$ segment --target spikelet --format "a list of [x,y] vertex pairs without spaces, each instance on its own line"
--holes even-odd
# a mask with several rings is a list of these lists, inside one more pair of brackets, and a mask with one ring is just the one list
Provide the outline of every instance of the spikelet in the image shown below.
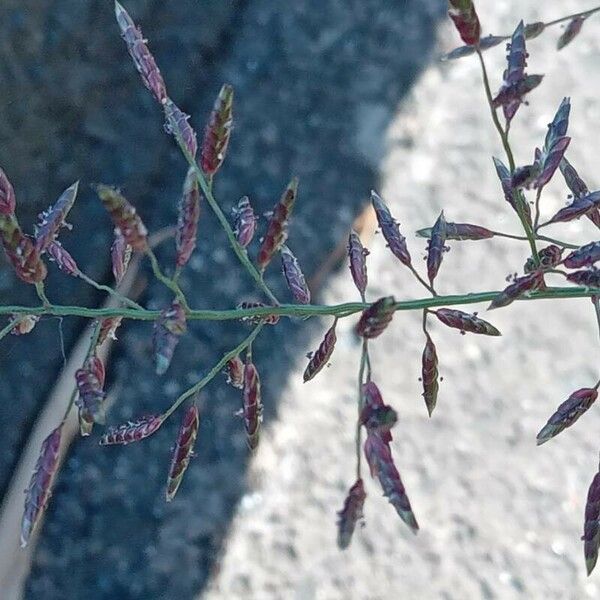
[[529,224],[531,224],[531,210],[529,204],[523,200],[521,195],[517,192],[513,192],[513,182],[511,174],[507,167],[503,164],[501,160],[493,157],[493,160],[497,175],[500,180],[505,199],[517,214],[519,213],[517,202],[521,205],[519,207]]
[[13,324],[13,328],[11,329],[10,333],[17,336],[24,335],[30,333],[34,328],[38,321],[39,321],[40,317],[36,315],[12,315],[11,320]]
[[371,191],[371,199],[381,231],[392,253],[406,266],[411,266],[411,259],[404,236],[400,233],[399,226],[391,214],[389,210],[381,198],[375,191]]
[[132,248],[126,241],[119,228],[114,228],[114,240],[111,246],[111,259],[113,276],[117,285],[121,283],[127,271],[132,253]]
[[257,263],[261,272],[263,272],[272,259],[274,255],[285,242],[288,234],[288,226],[291,213],[297,197],[298,189],[298,179],[294,177],[290,182],[275,207],[271,216],[267,227],[267,231],[262,241],[257,258]]
[[228,384],[236,388],[241,389],[243,388],[244,374],[244,363],[238,355],[229,360],[226,365],[227,381]]
[[235,218],[235,233],[236,239],[241,246],[245,248],[249,245],[253,238],[256,230],[257,218],[251,205],[248,196],[244,196],[239,201],[237,206],[234,210]]
[[390,406],[385,404],[380,391],[376,384],[372,381],[369,381],[362,386],[362,407],[359,418],[359,422],[367,429],[368,433],[377,433],[385,443],[392,442],[392,437],[391,430],[397,421],[397,412]]
[[478,317],[474,314],[467,313],[459,310],[446,308],[441,308],[433,312],[440,321],[449,327],[457,329],[462,333],[466,332],[492,336],[501,336],[500,331],[490,323]]
[[176,265],[181,268],[187,263],[196,246],[197,231],[200,212],[200,194],[197,180],[194,169],[190,167],[186,176],[179,205],[176,235]]
[[55,240],[46,248],[46,252],[51,261],[56,263],[60,270],[72,276],[78,276],[80,272],[75,260],[71,255],[59,242]]
[[370,468],[372,477],[377,477],[385,495],[393,506],[404,523],[416,534],[419,528],[397,468],[394,463],[389,445],[384,442],[378,434],[370,433],[367,437],[364,446],[365,455]]
[[524,273],[531,273],[540,268],[543,269],[550,269],[556,266],[561,262],[563,250],[562,248],[553,244],[543,248],[538,251],[539,265],[538,265],[533,257],[530,257],[524,265]]
[[24,234],[21,229],[15,216],[11,215],[5,216],[0,213],[0,239],[6,255],[10,263],[11,263],[18,278],[26,283],[33,284],[43,281],[47,275],[47,269],[31,238]]
[[[574,198],[581,198],[589,194],[589,190],[585,182],[581,179],[576,170],[564,156],[559,165],[560,170],[567,186],[573,195]],[[596,208],[586,213],[587,218],[591,220],[600,229],[600,210]]]
[[338,529],[337,540],[337,544],[340,549],[346,549],[350,544],[357,524],[363,520],[363,510],[366,494],[364,487],[363,481],[360,477],[351,487],[345,499],[342,510],[338,512],[338,519],[337,523]]
[[595,475],[589,487],[585,509],[584,526],[584,532],[581,539],[584,541],[584,555],[586,563],[587,576],[591,574],[596,564],[598,557],[598,552],[600,545],[600,470]]
[[119,191],[112,187],[101,184],[96,186],[96,191],[102,202],[105,208],[109,213],[114,224],[120,231],[126,242],[135,250],[145,252],[148,247],[147,240],[147,230],[141,219],[135,209],[123,195]]
[[102,436],[100,440],[100,445],[126,445],[130,443],[139,441],[148,437],[158,430],[164,421],[164,415],[149,415],[141,418],[134,422],[129,422],[121,425],[109,427]]
[[[472,55],[476,52],[476,45],[465,45],[456,48],[441,57],[440,60],[443,61],[455,60],[461,58]],[[480,39],[479,49],[483,51],[489,49],[498,45],[507,39],[505,36],[499,36],[489,35]]]
[[181,110],[171,99],[167,99],[164,104],[165,123],[164,128],[166,133],[172,135],[176,141],[186,152],[191,158],[195,158],[197,151],[197,139],[195,131],[189,123],[189,116]]
[[538,446],[548,441],[572,425],[589,409],[596,399],[598,395],[598,391],[594,388],[582,388],[572,393],[570,397],[559,406],[554,414],[549,419],[547,423],[540,431],[537,435],[537,444]]
[[527,40],[537,38],[545,30],[546,26],[545,22],[538,21],[536,22],[528,23],[525,27],[524,33]]
[[4,171],[0,167],[0,215],[10,215],[14,214],[16,204],[16,200],[13,186]]
[[42,443],[39,455],[29,484],[25,492],[24,512],[22,517],[20,537],[22,547],[26,546],[35,528],[46,508],[51,495],[52,487],[59,465],[59,456],[62,428],[62,424],[49,434]]
[[336,319],[331,327],[331,328],[327,330],[323,339],[318,348],[312,355],[304,372],[303,379],[306,382],[314,378],[328,363],[333,353],[337,339],[335,330],[337,322]]
[[428,243],[427,262],[427,269],[429,281],[432,286],[443,260],[443,255],[445,250],[446,234],[446,222],[442,211],[432,229],[430,238]]
[[543,277],[540,271],[536,271],[521,277],[515,278],[515,280],[494,298],[487,310],[489,310],[507,306],[516,300],[528,294],[533,291],[540,289],[544,284]]
[[[248,317],[243,317],[240,319],[242,322],[246,322],[256,324],[262,322],[269,325],[274,325],[278,323],[280,319],[280,316],[276,314],[264,314],[264,315]],[[270,306],[260,302],[244,301],[239,304],[237,308],[242,309],[267,308]]]
[[155,365],[155,370],[158,375],[163,375],[167,370],[171,363],[175,349],[179,341],[179,339],[185,332],[187,328],[185,311],[176,299],[170,307],[162,310],[160,316],[154,324],[153,345],[153,353]]
[[468,45],[474,45],[478,43],[480,39],[481,29],[479,20],[472,0],[449,0],[449,8],[448,13],[454,24],[463,42]]
[[78,393],[75,403],[79,409],[79,414],[80,432],[82,436],[90,435],[94,423],[104,423],[105,415],[105,408],[104,403],[106,395],[103,389],[105,378],[105,370],[102,361],[97,357],[92,355],[85,362],[82,368],[78,369],[75,374]]
[[390,296],[381,298],[364,310],[356,327],[356,333],[364,338],[371,339],[379,336],[386,328],[391,321],[395,311],[395,300],[393,296]]
[[244,367],[243,400],[243,409],[242,409],[246,434],[247,444],[250,450],[255,450],[258,446],[260,430],[260,426],[262,419],[262,409],[260,380],[258,372],[255,366],[252,362],[251,355],[248,353]]
[[578,285],[584,286],[590,288],[600,288],[600,270],[592,269],[590,270],[583,270],[577,271],[570,273],[566,276],[567,280]]
[[561,50],[571,42],[580,32],[585,21],[585,17],[579,16],[569,21],[565,29],[559,38],[557,42],[557,50]]
[[308,287],[303,273],[295,256],[287,246],[283,244],[280,249],[282,264],[282,270],[288,286],[296,301],[302,304],[310,304],[311,296],[310,291]]
[[423,396],[430,418],[436,405],[439,389],[439,382],[438,359],[435,345],[429,334],[426,331],[426,342],[422,356],[422,374]]
[[592,242],[573,251],[564,259],[563,264],[568,268],[579,268],[593,265],[600,260],[600,242]]
[[35,228],[36,251],[41,254],[45,251],[52,242],[55,241],[61,227],[67,227],[65,220],[75,201],[78,189],[78,181],[64,191],[54,205],[50,207],[38,216],[39,221]]
[[349,267],[354,282],[362,298],[364,296],[368,282],[367,268],[366,263],[366,257],[370,253],[362,244],[360,238],[356,232],[352,230],[349,235],[347,250],[349,259]]
[[549,220],[547,224],[562,222],[567,222],[579,218],[584,215],[589,216],[593,220],[593,213],[597,212],[600,205],[600,191],[596,191],[583,196],[575,198],[571,204],[561,209]]
[[[494,232],[481,226],[465,223],[454,223],[446,222],[446,240],[463,241],[475,241],[487,239],[494,237]],[[416,232],[417,237],[427,238],[431,237],[432,228],[424,228]]]
[[215,174],[221,166],[224,160],[229,142],[233,121],[233,89],[231,85],[224,84],[222,87],[216,100],[205,130],[201,151],[201,165],[202,169],[206,175],[211,176]]
[[96,347],[98,347],[104,343],[108,339],[116,340],[116,331],[121,324],[123,317],[117,316],[115,317],[109,317],[105,318],[100,321],[100,329],[97,342]]
[[145,86],[153,95],[160,104],[164,104],[167,100],[167,93],[164,81],[153,56],[150,52],[143,37],[140,29],[136,27],[133,21],[125,9],[117,2],[115,2],[115,13],[118,25],[121,31],[121,35],[125,42],[136,69],[140,75]]
[[199,425],[199,414],[197,406],[194,404],[187,409],[183,417],[178,434],[172,456],[167,480],[166,493],[166,502],[172,501],[180,485],[193,453],[194,444],[197,436]]

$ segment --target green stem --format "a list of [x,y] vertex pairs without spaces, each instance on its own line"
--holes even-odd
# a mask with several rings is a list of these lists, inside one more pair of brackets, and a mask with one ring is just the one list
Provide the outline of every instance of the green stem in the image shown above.
[[600,11],[600,6],[596,7],[588,10],[573,14],[545,23],[545,26],[548,27],[567,21],[580,17],[587,17],[599,11]]
[[543,185],[537,189],[535,204],[535,214],[533,228],[537,234],[537,229],[539,224],[540,214],[540,202],[541,194],[543,189]]
[[131,308],[143,310],[143,307],[134,301],[124,296],[117,291],[111,287],[103,284],[99,284],[84,273],[80,271],[78,273],[79,278],[80,278],[87,283],[97,289],[106,292],[118,300]]
[[173,280],[163,274],[156,256],[152,250],[149,248],[145,251],[151,262],[152,270],[156,278],[160,281],[172,291],[173,291],[176,297],[186,312],[186,313],[190,311],[190,309],[184,294],[179,285]]
[[0,340],[10,333],[20,320],[18,319],[11,319],[9,323],[4,327],[0,330]]
[[356,466],[357,479],[361,479],[362,441],[362,428],[360,420],[363,407],[363,394],[364,374],[366,367],[368,370],[368,379],[370,379],[370,363],[368,351],[368,343],[367,339],[363,339],[361,358],[358,376],[358,401],[357,405],[358,409],[357,422],[355,438]]
[[421,277],[412,264],[408,266],[410,267],[409,268],[419,283],[423,285],[433,296],[436,296],[437,294],[433,287],[429,284]]
[[39,298],[44,306],[51,306],[51,304],[47,297],[45,293],[45,289],[43,281],[42,281],[35,283],[36,292]]
[[195,395],[213,379],[217,375],[223,370],[229,360],[240,354],[243,350],[250,346],[261,330],[264,324],[261,323],[255,327],[251,333],[237,346],[233,349],[225,354],[207,374],[207,375],[178,397],[170,407],[162,416],[166,420],[186,400],[190,397]]

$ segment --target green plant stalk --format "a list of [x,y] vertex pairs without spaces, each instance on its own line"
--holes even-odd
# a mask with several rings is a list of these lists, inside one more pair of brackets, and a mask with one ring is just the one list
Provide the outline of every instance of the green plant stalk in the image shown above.
[[158,280],[160,281],[172,291],[173,291],[176,297],[187,314],[190,310],[190,308],[183,292],[177,282],[164,275],[161,270],[156,256],[152,250],[148,247],[146,254],[150,260],[153,273]]
[[80,271],[76,274],[84,281],[95,288],[99,290],[104,291],[131,308],[138,309],[143,309],[143,307],[134,301],[124,296],[117,291],[111,287],[103,284],[99,284],[84,273]]
[[357,480],[362,478],[361,470],[362,468],[362,426],[360,420],[363,407],[363,394],[364,374],[366,367],[370,371],[368,349],[368,340],[363,338],[361,358],[358,376],[358,397],[357,408],[358,406],[357,423],[355,436],[356,470]]

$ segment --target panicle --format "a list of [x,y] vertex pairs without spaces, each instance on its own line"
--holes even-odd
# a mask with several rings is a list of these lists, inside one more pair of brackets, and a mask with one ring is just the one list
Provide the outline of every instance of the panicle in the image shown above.
[[576,250],[572,251],[563,261],[564,265],[568,268],[579,268],[593,265],[600,260],[600,242],[596,241],[585,245]]
[[167,370],[171,363],[175,349],[181,336],[185,333],[187,327],[185,311],[178,301],[174,300],[170,307],[163,309],[160,316],[154,324],[153,345],[155,370],[158,375],[163,375]]
[[360,477],[351,487],[345,499],[342,510],[338,512],[338,519],[337,524],[338,528],[337,543],[338,547],[343,550],[349,547],[354,532],[357,524],[363,519],[363,511],[366,494],[364,487],[363,481]]
[[480,23],[472,0],[449,0],[448,9],[448,13],[454,24],[463,42],[468,45],[474,45],[478,43],[480,39],[481,31]]
[[556,266],[561,262],[563,249],[556,245],[552,244],[543,248],[538,251],[539,265],[538,265],[533,257],[530,257],[526,262],[524,266],[524,273],[531,273],[540,268],[543,269],[550,269]]
[[193,449],[197,435],[199,426],[199,411],[195,404],[188,408],[184,414],[177,437],[171,461],[167,479],[166,494],[166,502],[172,501],[180,485],[193,453]]
[[109,213],[114,224],[120,231],[126,242],[135,250],[143,252],[147,250],[148,246],[147,239],[147,230],[141,219],[134,208],[130,203],[119,191],[112,187],[101,184],[96,185],[96,191],[102,202],[105,208]]
[[237,355],[231,359],[227,362],[226,368],[227,378],[227,383],[231,385],[236,388],[241,389],[243,388],[244,374],[244,363],[238,355]]
[[[510,171],[508,169],[499,159],[493,157],[493,159],[497,175],[500,180],[505,199],[517,214],[519,213],[516,202],[520,200],[514,198],[514,196],[518,194],[513,194],[513,183]],[[531,224],[531,210],[529,204],[525,202],[522,202],[520,207],[527,221]]]
[[598,391],[594,388],[582,388],[572,393],[570,397],[559,406],[554,414],[549,419],[547,423],[540,431],[537,435],[537,444],[538,446],[548,441],[572,425],[589,409],[596,399],[598,395]]
[[583,270],[572,272],[567,275],[567,280],[578,285],[584,286],[590,288],[600,288],[600,270],[594,269],[588,270]]
[[446,222],[442,211],[439,216],[431,231],[431,236],[428,243],[427,262],[427,269],[429,281],[432,286],[437,275],[442,262],[445,249],[446,235]]
[[243,415],[246,434],[247,444],[250,450],[255,450],[258,446],[260,430],[260,425],[262,421],[262,409],[260,379],[257,369],[253,363],[250,355],[248,354],[244,368],[243,394]]
[[233,89],[231,85],[224,84],[222,87],[216,100],[204,133],[204,137],[201,150],[201,165],[202,169],[206,175],[211,176],[215,174],[221,166],[224,160],[229,142],[233,121]]
[[8,216],[14,214],[16,205],[16,200],[13,186],[4,171],[0,167],[0,215],[4,215]]
[[176,235],[176,265],[181,268],[188,262],[196,246],[197,231],[200,212],[200,193],[197,180],[194,169],[190,167],[186,176],[179,205]]
[[495,309],[509,305],[515,300],[543,287],[544,283],[543,276],[539,270],[521,277],[515,278],[514,282],[512,283],[496,296],[489,306],[487,310]]
[[404,236],[400,233],[399,226],[380,196],[375,191],[371,191],[371,199],[381,231],[392,253],[405,265],[411,267],[411,259]]
[[426,331],[426,342],[422,356],[422,373],[423,395],[430,418],[436,405],[439,389],[439,382],[438,359],[435,345],[429,334]]
[[[256,324],[262,322],[269,325],[274,325],[278,323],[280,319],[279,315],[275,314],[266,314],[258,316],[250,317],[243,317],[240,319],[244,322],[247,322]],[[266,308],[270,306],[260,302],[244,301],[239,304],[237,308],[242,309]]]
[[596,191],[586,195],[575,198],[572,203],[558,211],[548,222],[548,224],[560,222],[567,222],[579,218],[584,215],[589,216],[594,222],[593,214],[597,212],[600,207],[600,191]]
[[18,278],[26,283],[33,284],[43,281],[47,275],[47,268],[35,246],[31,238],[24,234],[21,229],[15,216],[11,214],[7,216],[0,214],[0,238],[7,257],[9,261],[12,265]]
[[132,253],[132,248],[125,239],[119,228],[115,228],[114,233],[114,240],[111,246],[111,255],[112,271],[117,285],[121,283],[127,271]]
[[373,381],[369,381],[362,386],[362,407],[359,419],[360,424],[364,425],[368,433],[377,433],[386,444],[392,441],[391,430],[397,421],[397,413],[392,407],[384,403],[380,390]]
[[584,532],[582,538],[584,542],[584,554],[588,576],[592,573],[598,558],[598,552],[600,545],[600,470],[595,475],[589,487],[585,509],[584,524]]
[[364,296],[368,282],[367,268],[366,263],[366,257],[370,253],[367,249],[363,247],[362,243],[358,234],[353,229],[349,235],[348,245],[347,248],[352,278],[362,298]]
[[100,445],[126,445],[130,443],[139,441],[148,437],[158,430],[164,421],[164,415],[149,415],[141,418],[134,422],[130,422],[116,426],[109,427],[102,436],[100,440]]
[[395,300],[393,296],[388,296],[379,299],[364,310],[356,327],[356,333],[364,338],[371,339],[379,336],[386,328],[391,321],[395,311]]
[[143,83],[161,105],[167,101],[167,93],[164,81],[153,56],[150,52],[143,37],[140,29],[135,26],[135,24],[127,12],[119,2],[115,2],[115,13],[118,24],[121,31],[121,35],[124,40],[135,67],[142,79]]
[[78,369],[75,375],[78,392],[78,395],[75,402],[79,409],[79,415],[80,431],[82,436],[90,435],[94,423],[104,423],[105,417],[105,401],[106,395],[103,389],[105,378],[105,370],[102,361],[96,356],[92,355],[85,362],[82,368]]
[[295,176],[290,182],[275,207],[271,216],[267,227],[267,231],[262,241],[257,258],[257,263],[261,272],[263,272],[272,259],[274,255],[286,241],[288,233],[288,228],[290,216],[297,197],[298,185],[298,180]]
[[419,528],[399,473],[394,463],[390,448],[377,433],[370,433],[367,437],[364,446],[365,455],[373,477],[377,477],[383,490],[384,494],[395,509],[400,517],[415,534]]
[[[481,226],[465,223],[456,223],[446,222],[446,240],[461,241],[469,240],[471,241],[475,241],[487,239],[494,237],[494,232]],[[431,238],[432,228],[424,228],[416,232],[416,236],[424,238]]]
[[55,240],[46,248],[46,252],[51,261],[55,262],[59,268],[59,269],[72,276],[78,276],[80,272],[75,260],[71,255],[61,244],[61,243]]
[[318,348],[311,357],[304,372],[303,379],[306,382],[314,378],[328,363],[333,353],[337,339],[335,330],[337,322],[336,319],[330,329],[328,329]]
[[296,301],[302,304],[310,304],[311,296],[310,291],[308,287],[303,273],[295,256],[285,244],[282,244],[280,250],[282,262],[282,270],[288,286]]
[[565,29],[559,38],[557,42],[557,50],[560,50],[569,44],[580,32],[585,21],[585,17],[579,16],[569,21]]
[[248,196],[244,196],[239,201],[237,206],[234,210],[235,214],[235,231],[236,239],[241,246],[245,248],[249,245],[253,238],[256,230],[257,218],[251,205]]
[[33,531],[47,507],[51,495],[52,487],[59,465],[60,446],[62,431],[62,424],[49,434],[42,443],[39,455],[29,484],[25,492],[25,500],[20,532],[21,546],[25,547],[29,541]]
[[195,131],[189,123],[190,116],[183,112],[171,99],[167,99],[164,104],[165,123],[164,128],[167,134],[173,135],[178,144],[188,153],[190,157],[195,159],[197,151],[197,137]]
[[39,321],[40,317],[36,315],[12,315],[11,321],[14,325],[10,333],[17,336],[24,335],[30,333],[34,328],[38,321]]
[[35,228],[36,251],[41,254],[45,251],[52,242],[57,238],[60,228],[68,226],[65,220],[75,201],[78,189],[78,181],[64,191],[55,204],[42,213],[38,217],[39,221]]
[[100,321],[100,329],[97,342],[97,348],[101,345],[108,339],[116,340],[116,331],[121,324],[122,320],[122,317],[119,316],[115,317],[109,317],[105,318]]
[[459,310],[446,308],[441,308],[433,312],[440,321],[449,327],[457,329],[464,332],[493,336],[501,336],[500,331],[490,323],[478,317],[474,314],[467,313]]

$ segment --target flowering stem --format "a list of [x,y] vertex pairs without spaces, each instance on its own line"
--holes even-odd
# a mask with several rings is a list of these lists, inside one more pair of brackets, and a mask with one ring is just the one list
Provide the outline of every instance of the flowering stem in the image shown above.
[[18,322],[18,320],[12,320],[11,318],[11,320],[5,327],[0,330],[0,340],[4,338],[5,336],[9,334]]
[[[580,246],[566,242],[542,235],[536,234],[535,239],[539,241],[544,241],[555,244],[564,248],[574,249],[578,249]],[[519,236],[496,231],[492,231],[494,236],[517,240],[522,241],[527,241],[528,238],[524,236]]]
[[537,190],[535,202],[535,214],[533,228],[536,232],[539,224],[540,214],[540,202],[541,194],[543,189],[543,185],[537,189]]
[[112,287],[98,283],[82,272],[78,271],[77,275],[84,281],[95,288],[99,290],[107,292],[109,294],[131,308],[138,309],[143,309],[143,307],[134,301],[124,296],[114,289]]
[[368,343],[367,339],[363,339],[361,358],[358,379],[358,412],[355,438],[356,464],[357,479],[361,479],[361,461],[362,455],[361,451],[362,441],[362,427],[360,422],[360,418],[363,407],[363,389],[365,368],[368,368],[368,379],[370,380],[371,371],[368,350]]
[[48,299],[45,293],[45,290],[44,283],[40,281],[40,282],[35,283],[35,286],[37,294],[44,306],[48,307],[52,305],[51,304]]
[[562,23],[562,22],[569,21],[576,18],[583,17],[587,17],[599,11],[600,11],[600,5],[589,10],[576,13],[563,17],[557,19],[546,23],[545,26],[547,27]]
[[190,309],[184,294],[178,284],[173,280],[163,274],[161,270],[156,256],[152,250],[149,248],[145,251],[150,260],[153,272],[156,278],[174,292],[179,302],[187,313]]
[[417,280],[434,296],[438,295],[437,294],[431,285],[426,282],[419,274],[416,270],[411,264],[409,268]]

